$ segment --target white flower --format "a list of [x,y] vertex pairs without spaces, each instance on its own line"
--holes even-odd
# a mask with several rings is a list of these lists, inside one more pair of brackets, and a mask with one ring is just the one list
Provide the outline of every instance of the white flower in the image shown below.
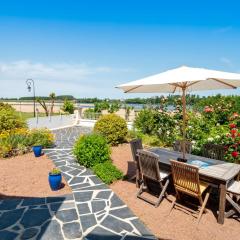
[[196,145],[196,141],[193,140],[193,141],[190,142],[194,145],[195,143]]
[[221,136],[217,135],[216,134],[215,139],[219,139],[220,137]]
[[212,142],[214,139],[211,137],[207,139],[209,142]]

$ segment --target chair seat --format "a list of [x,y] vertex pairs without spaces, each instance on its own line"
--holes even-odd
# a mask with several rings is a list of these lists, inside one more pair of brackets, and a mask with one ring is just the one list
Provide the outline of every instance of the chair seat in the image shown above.
[[231,181],[227,189],[227,192],[232,193],[238,195],[240,195],[240,182],[236,181],[232,181],[232,183]]
[[163,179],[169,176],[170,174],[171,173],[166,171],[160,170],[160,175],[161,179]]
[[[178,185],[175,185],[175,186],[178,190],[189,194],[193,196],[197,196],[197,194],[192,191]],[[199,182],[200,190],[201,195],[202,195],[204,191],[208,188],[209,184],[201,181]],[[182,181],[184,181],[183,179]]]
[[201,194],[208,188],[209,184],[205,182],[200,181],[200,190]]

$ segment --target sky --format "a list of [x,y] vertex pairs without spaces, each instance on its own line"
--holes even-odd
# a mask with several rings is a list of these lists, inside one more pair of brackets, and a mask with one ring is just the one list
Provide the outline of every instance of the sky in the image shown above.
[[[31,96],[26,87],[26,78],[32,78],[35,82],[37,95],[49,95],[52,91],[59,95],[69,94],[79,98],[88,97],[111,98],[149,97],[149,94],[125,94],[120,90],[115,88],[116,85],[132,81],[173,68],[185,65],[234,72],[240,72],[240,18],[239,14],[240,4],[239,0],[212,0],[190,1],[170,0],[166,1],[154,0],[57,0],[45,1],[9,0],[0,2],[0,97],[12,97]],[[223,91],[222,94],[240,94],[239,89],[230,92]],[[219,92],[204,92],[200,94],[210,95],[218,93]]]

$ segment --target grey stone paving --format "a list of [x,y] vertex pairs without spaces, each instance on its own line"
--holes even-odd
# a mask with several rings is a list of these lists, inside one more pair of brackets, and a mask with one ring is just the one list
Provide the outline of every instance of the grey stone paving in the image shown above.
[[59,197],[35,198],[28,198],[0,200],[0,240],[25,239],[40,239],[53,240],[58,239],[111,240],[115,239],[124,240],[156,239],[143,224],[117,196],[110,188],[94,175],[92,171],[78,164],[72,154],[71,149],[76,138],[81,134],[89,132],[89,129],[78,127],[71,128],[54,131],[56,135],[56,148],[45,150],[46,153],[60,170],[74,193]]

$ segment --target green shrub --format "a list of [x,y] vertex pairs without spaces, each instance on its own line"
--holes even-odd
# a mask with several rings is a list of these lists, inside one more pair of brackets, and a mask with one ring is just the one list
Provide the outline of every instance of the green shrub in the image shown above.
[[102,135],[106,138],[108,143],[112,145],[117,145],[124,142],[128,131],[127,125],[125,120],[119,116],[118,116],[115,114],[108,114],[100,117],[98,121],[96,123],[94,127],[94,132],[98,133]]
[[110,149],[105,138],[103,136],[95,134],[90,134],[92,135],[82,135],[76,142],[74,146],[73,152],[76,157],[79,164],[83,165],[86,167],[91,167],[99,163],[102,163],[110,159]]
[[73,114],[74,112],[74,106],[73,102],[70,101],[66,99],[65,98],[64,103],[62,109],[63,111],[69,113],[69,114]]
[[111,161],[107,161],[101,164],[98,164],[96,165],[92,168],[94,172],[104,183],[109,184],[110,184],[115,181],[123,178],[123,173],[114,166]]
[[144,134],[153,134],[156,132],[157,124],[157,119],[156,117],[157,113],[155,110],[151,109],[144,109],[140,111],[136,118],[134,122],[134,126],[140,131]]
[[0,103],[0,133],[1,133],[5,131],[11,131],[15,129],[27,127],[25,121],[21,119],[21,118],[14,109],[13,107],[12,107],[8,104]]

